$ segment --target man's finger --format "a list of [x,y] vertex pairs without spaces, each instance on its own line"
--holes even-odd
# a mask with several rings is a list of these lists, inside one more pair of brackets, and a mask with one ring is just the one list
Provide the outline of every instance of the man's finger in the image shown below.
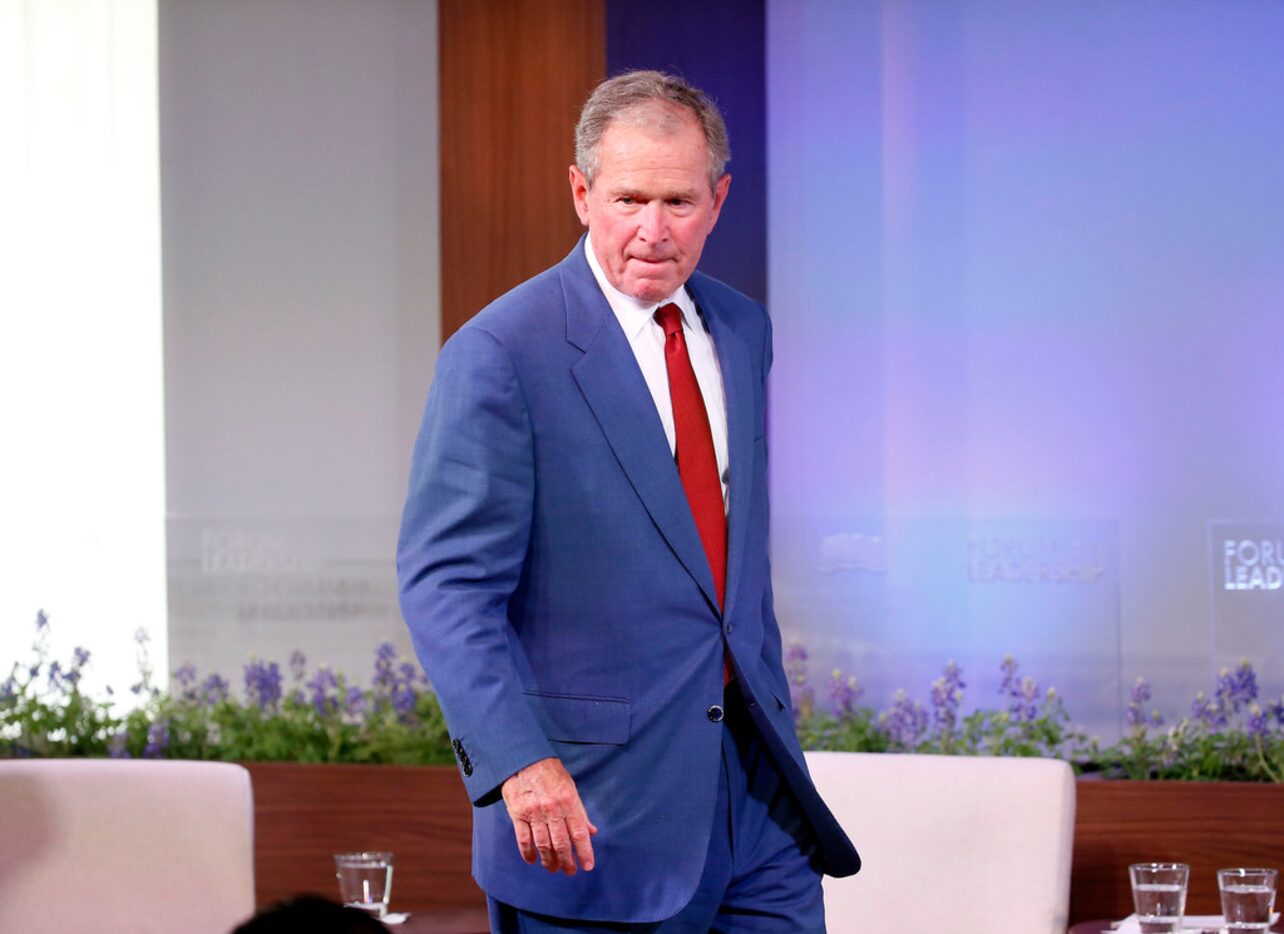
[[537,857],[530,825],[525,820],[514,820],[513,824],[519,852],[523,860],[528,863],[534,863]]
[[574,875],[577,870],[573,853],[571,839],[566,820],[556,818],[551,820],[548,825],[557,860],[554,869],[559,868],[568,875]]
[[556,853],[554,849],[547,824],[540,820],[536,820],[530,824],[534,840],[534,845],[542,865],[551,871],[556,871]]
[[586,871],[590,871],[594,868],[595,860],[591,839],[592,835],[596,833],[596,828],[585,818],[572,817],[567,819],[566,824],[572,846],[581,867]]
[[537,859],[549,871],[561,870],[572,876],[581,866],[587,871],[594,867],[595,859],[590,839],[598,830],[588,818],[572,778],[559,760],[550,757],[536,762],[520,770],[503,783],[502,794],[507,809],[516,829],[518,844],[523,859],[530,863]]

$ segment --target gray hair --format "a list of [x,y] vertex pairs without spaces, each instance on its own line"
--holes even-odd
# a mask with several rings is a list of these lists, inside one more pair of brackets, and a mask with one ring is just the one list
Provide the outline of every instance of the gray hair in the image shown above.
[[696,121],[704,135],[709,158],[709,178],[711,188],[715,187],[730,159],[728,136],[722,115],[715,104],[701,91],[677,77],[658,71],[630,71],[604,81],[595,88],[584,105],[575,132],[576,164],[591,186],[600,167],[601,140],[611,123],[618,120],[633,125],[649,127],[663,133],[673,133],[681,128],[680,119],[671,111],[674,106],[687,110]]

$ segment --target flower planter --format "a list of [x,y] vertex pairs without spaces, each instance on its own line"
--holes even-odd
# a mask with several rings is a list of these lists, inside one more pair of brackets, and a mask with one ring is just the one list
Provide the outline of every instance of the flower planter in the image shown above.
[[1130,863],[1146,861],[1176,861],[1191,864],[1187,912],[1194,914],[1221,914],[1215,871],[1228,866],[1268,866],[1284,869],[1284,785],[1245,783],[1179,781],[1108,781],[1083,779],[1078,782],[1070,914],[1071,920],[1124,917],[1133,911],[1127,869]]
[[337,899],[333,853],[364,850],[391,850],[395,855],[392,905],[398,910],[422,910],[440,908],[484,908],[485,898],[471,878],[471,806],[454,766],[321,765],[294,763],[245,763],[251,774],[255,801],[255,864],[257,901],[262,906],[306,891]]
[[[376,766],[249,763],[255,793],[257,898],[261,905],[306,891],[335,896],[333,852],[384,848],[396,853],[393,904],[400,909],[482,908],[485,899],[470,877],[471,808],[454,766]],[[1181,860],[1192,865],[1188,912],[1219,914],[1215,870],[1224,866],[1257,864],[1284,868],[1284,786],[1240,783],[1141,782],[1083,779],[1078,782],[1070,920],[1123,917],[1132,911],[1127,873],[1128,863],[1151,860]]]

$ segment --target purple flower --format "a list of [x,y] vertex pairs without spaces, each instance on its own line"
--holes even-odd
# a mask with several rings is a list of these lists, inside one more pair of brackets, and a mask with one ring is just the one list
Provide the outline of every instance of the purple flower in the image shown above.
[[47,613],[42,609],[37,611],[35,622],[35,627],[38,633],[42,633],[47,631],[49,627],[49,621]]
[[355,686],[349,688],[346,695],[344,706],[345,711],[349,716],[360,717],[365,713],[366,705],[365,694],[360,688]]
[[1155,725],[1162,725],[1162,717],[1156,709],[1148,722],[1146,708],[1152,699],[1152,688],[1143,677],[1138,677],[1130,692],[1130,699],[1126,713],[1126,719],[1129,726],[1136,727],[1142,727],[1151,721]]
[[73,650],[73,656],[72,667],[74,671],[78,672],[84,668],[88,663],[92,654],[82,647],[77,646]]
[[1249,660],[1243,659],[1234,671],[1225,667],[1221,670],[1215,695],[1220,709],[1226,715],[1237,713],[1243,708],[1256,700],[1258,695],[1258,688],[1255,674]]
[[62,687],[64,680],[64,676],[59,662],[55,661],[50,664],[48,671],[48,685],[51,690],[57,690]]
[[840,718],[851,715],[854,711],[855,705],[863,693],[863,689],[854,675],[844,679],[843,674],[839,669],[835,668],[831,674],[829,691],[832,710],[835,716]]
[[132,758],[127,748],[128,734],[122,730],[113,735],[109,741],[108,750],[109,757],[118,759],[123,758]]
[[336,677],[327,666],[322,665],[316,672],[307,685],[311,692],[311,701],[319,716],[326,717],[338,711],[340,704],[339,698],[330,692],[338,690],[338,682]]
[[217,674],[210,674],[200,687],[199,694],[206,706],[213,707],[228,698],[230,693],[230,683]]
[[1280,699],[1273,703],[1268,705],[1267,710],[1268,714],[1274,717],[1278,725],[1284,726],[1284,694]]
[[1001,669],[1004,675],[1000,686],[1000,693],[1008,697],[1008,711],[1015,722],[1030,722],[1038,717],[1038,706],[1036,702],[1040,694],[1037,682],[1029,676],[1018,678],[1018,664],[1012,656],[1006,656],[1001,665]]
[[1266,737],[1269,731],[1268,715],[1258,704],[1254,703],[1249,708],[1250,715],[1247,720],[1246,731],[1249,735],[1261,738]]
[[1028,722],[1037,718],[1038,714],[1037,700],[1040,695],[1039,685],[1031,676],[1027,676],[1022,679],[1020,693],[1016,701],[1011,707],[1014,716],[1021,718]]
[[303,680],[306,672],[306,657],[301,651],[296,649],[291,653],[288,664],[293,680],[297,682]]
[[905,749],[913,748],[928,727],[928,716],[919,703],[910,701],[903,690],[899,690],[895,693],[893,704],[890,710],[880,715],[879,721],[890,742],[894,746]]
[[807,672],[808,652],[798,639],[791,639],[786,649],[783,665],[788,680],[795,720],[810,715],[814,705],[814,691],[807,683]]
[[147,735],[147,743],[143,754],[144,758],[161,758],[170,741],[169,731],[166,724],[158,722],[149,725]]
[[1000,684],[999,693],[1010,696],[1014,693],[1014,689],[1018,668],[1018,664],[1012,655],[1006,655],[1000,666],[1004,676]]
[[1215,731],[1227,725],[1227,718],[1217,701],[1210,701],[1204,691],[1199,691],[1192,702],[1191,713],[1191,718],[1202,724],[1209,729]]
[[282,676],[277,662],[265,663],[255,659],[244,667],[245,689],[247,698],[262,710],[275,709],[282,696]]
[[375,673],[373,684],[378,688],[382,689],[386,693],[391,692],[397,681],[396,674],[394,670],[396,655],[396,648],[389,642],[384,642],[379,645],[376,652]]
[[188,697],[192,696],[191,688],[195,683],[197,679],[197,674],[195,666],[191,662],[187,662],[174,671],[174,677],[177,682],[184,690],[184,696]]
[[9,677],[0,685],[0,704],[8,703],[14,699],[17,695],[16,678],[12,672]]
[[393,690],[392,697],[394,707],[400,715],[400,719],[404,722],[408,722],[414,720],[414,712],[418,701],[419,693],[413,684],[401,683]]
[[800,684],[806,681],[807,664],[809,656],[805,646],[799,641],[795,639],[790,641],[785,653],[784,662],[784,668],[791,682]]
[[951,731],[957,726],[958,712],[964,695],[963,688],[967,685],[962,681],[960,668],[954,660],[950,660],[946,665],[943,675],[933,682],[931,694],[932,714],[934,724],[947,731]]

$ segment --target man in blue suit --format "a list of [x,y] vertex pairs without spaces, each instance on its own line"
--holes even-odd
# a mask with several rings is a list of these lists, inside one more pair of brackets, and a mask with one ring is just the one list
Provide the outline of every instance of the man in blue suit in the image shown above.
[[860,859],[808,778],[793,722],[770,583],[764,419],[771,341],[768,317],[760,305],[694,270],[729,189],[727,138],[721,115],[701,92],[666,74],[636,71],[604,82],[590,96],[579,121],[570,184],[576,210],[589,232],[561,263],[517,287],[476,315],[442,348],[414,457],[398,552],[402,608],[419,655],[440,699],[474,811],[474,876],[488,895],[493,927],[506,931],[824,931],[820,874],[853,874]]

